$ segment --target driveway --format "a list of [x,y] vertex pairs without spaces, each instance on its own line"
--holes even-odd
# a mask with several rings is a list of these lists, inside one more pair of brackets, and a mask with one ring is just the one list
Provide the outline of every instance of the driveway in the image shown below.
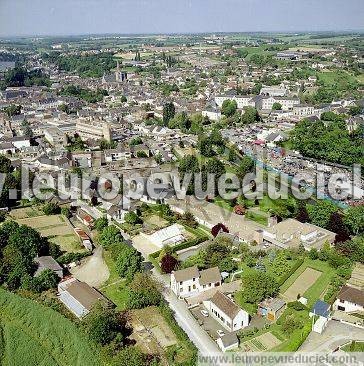
[[344,344],[352,340],[359,340],[364,341],[364,329],[359,328],[344,324],[338,321],[330,320],[328,323],[327,327],[322,334],[311,332],[305,341],[299,349],[299,351],[312,352],[330,352],[334,350],[339,346]]
[[93,254],[84,261],[81,265],[76,267],[71,270],[71,274],[76,278],[81,281],[85,282],[89,285],[97,288],[101,286],[109,277],[110,273],[108,268],[103,258],[103,248],[99,245],[95,250]]

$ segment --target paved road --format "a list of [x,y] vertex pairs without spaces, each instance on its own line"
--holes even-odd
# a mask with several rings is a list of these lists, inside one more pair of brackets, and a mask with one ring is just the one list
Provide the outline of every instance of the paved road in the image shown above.
[[180,326],[187,334],[190,339],[195,345],[201,353],[207,354],[221,352],[217,345],[209,336],[199,325],[196,320],[193,316],[188,309],[186,304],[183,300],[179,300],[172,292],[169,288],[169,276],[161,275],[154,267],[153,274],[156,279],[163,284],[166,288],[163,292],[163,296],[168,303],[170,308],[174,311],[175,315],[175,319]]
[[88,257],[82,265],[76,267],[71,270],[72,275],[79,280],[85,282],[91,286],[97,288],[103,284],[109,277],[110,273],[108,268],[103,258],[103,248],[100,246],[98,246],[90,257]]
[[330,352],[334,350],[339,346],[344,344],[352,340],[360,340],[364,341],[364,329],[359,328],[344,324],[337,321],[331,320],[322,334],[311,332],[304,343],[300,347],[299,351],[312,352]]

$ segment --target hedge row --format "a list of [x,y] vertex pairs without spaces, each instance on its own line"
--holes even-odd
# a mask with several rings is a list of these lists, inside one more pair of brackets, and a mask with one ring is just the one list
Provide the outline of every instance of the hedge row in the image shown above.
[[285,274],[278,280],[278,285],[281,286],[286,282],[288,278],[292,276],[295,271],[303,264],[304,260],[304,258],[299,258],[290,270]]

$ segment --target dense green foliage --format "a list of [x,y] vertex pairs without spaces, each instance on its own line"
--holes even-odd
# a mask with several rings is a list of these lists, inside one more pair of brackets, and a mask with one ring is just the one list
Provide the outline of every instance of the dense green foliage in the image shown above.
[[346,127],[345,123],[341,121],[317,121],[313,122],[305,119],[298,123],[292,132],[291,137],[293,148],[297,150],[305,156],[329,161],[345,165],[351,165],[355,163],[360,164],[364,164],[363,144],[363,126],[359,127],[354,133],[350,134]]
[[61,95],[68,96],[72,96],[86,101],[90,103],[94,103],[102,101],[104,97],[108,95],[107,91],[103,89],[98,89],[95,91],[78,86],[72,85],[68,85],[61,90]]
[[36,70],[28,71],[21,67],[18,66],[13,69],[9,70],[5,73],[4,80],[0,81],[0,89],[4,90],[8,87],[32,86],[36,85],[37,86],[49,86],[51,85],[49,77],[43,74],[40,70]]
[[55,52],[50,54],[44,54],[43,57],[48,60],[54,63],[62,70],[69,72],[74,72],[80,76],[85,77],[101,77],[105,72],[107,73],[116,67],[116,62],[112,53],[100,53],[96,55],[69,55],[65,56]]

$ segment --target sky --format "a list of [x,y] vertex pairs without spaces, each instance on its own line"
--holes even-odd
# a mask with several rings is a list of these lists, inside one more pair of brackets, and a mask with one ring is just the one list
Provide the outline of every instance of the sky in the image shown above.
[[364,0],[0,0],[0,36],[37,35],[65,35],[114,33],[119,34],[154,33],[154,34],[175,33],[226,32],[287,31],[291,32],[300,31],[325,31],[364,30]]

